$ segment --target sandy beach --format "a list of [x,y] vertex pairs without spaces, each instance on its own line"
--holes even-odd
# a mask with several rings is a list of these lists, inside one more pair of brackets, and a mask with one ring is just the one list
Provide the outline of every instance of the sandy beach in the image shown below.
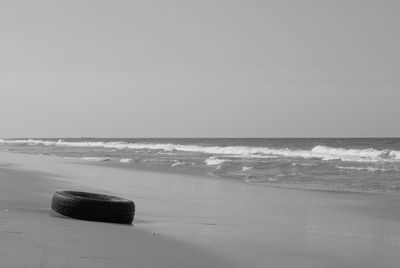
[[55,268],[60,267],[133,268],[400,268],[400,104],[400,1],[323,1],[319,0],[255,1],[206,0],[198,1],[113,1],[109,0],[65,1],[23,1],[1,1],[0,8],[0,222],[0,268]]
[[[0,152],[0,267],[360,267],[398,267],[400,260],[400,201],[398,197],[376,194],[365,194],[283,189],[247,184],[241,181],[205,176],[156,172],[114,167],[110,165],[90,164],[78,160],[55,157]],[[135,220],[133,226],[75,220],[64,217],[50,210],[51,195],[58,190],[81,190],[108,193],[132,199],[136,204]]]

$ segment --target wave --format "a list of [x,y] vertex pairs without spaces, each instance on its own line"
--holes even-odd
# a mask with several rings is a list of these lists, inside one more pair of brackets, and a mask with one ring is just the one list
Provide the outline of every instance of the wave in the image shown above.
[[123,158],[118,161],[121,163],[129,163],[133,161],[133,159],[129,158]]
[[246,177],[244,180],[244,182],[249,183],[253,183],[270,182],[275,182],[278,180],[274,178],[264,178],[250,177]]
[[244,166],[242,167],[242,171],[244,171],[252,169],[252,167]]
[[354,162],[400,162],[400,151],[390,150],[378,150],[373,148],[365,149],[351,149],[330,147],[321,145],[316,146],[310,150],[293,150],[286,148],[279,148],[236,146],[210,146],[188,145],[165,143],[141,143],[111,142],[95,142],[79,141],[75,142],[60,140],[56,141],[52,140],[28,139],[16,140],[0,139],[0,144],[42,145],[49,146],[74,147],[98,147],[122,150],[156,150],[166,152],[192,152],[216,155],[223,155],[227,157],[238,158],[274,158],[278,157],[297,158],[304,158],[308,159],[313,158],[324,160],[336,160]]
[[371,148],[367,149],[352,149],[336,148],[324,146],[315,146],[311,151],[311,155],[322,158],[324,160],[340,160],[344,161],[367,162],[379,162],[396,161],[400,161],[400,151],[388,150],[379,150]]
[[206,165],[211,166],[215,165],[219,165],[229,160],[224,159],[220,159],[213,157],[209,157],[209,158],[205,160]]
[[91,161],[99,162],[104,161],[111,161],[111,158],[99,157],[83,157],[79,159],[82,159],[80,160]]
[[170,166],[173,167],[178,166],[185,165],[185,162],[177,161],[176,161]]
[[336,168],[343,170],[351,170],[360,171],[377,172],[397,171],[399,171],[396,167],[392,168],[384,168],[369,166],[365,167],[343,166],[336,166]]

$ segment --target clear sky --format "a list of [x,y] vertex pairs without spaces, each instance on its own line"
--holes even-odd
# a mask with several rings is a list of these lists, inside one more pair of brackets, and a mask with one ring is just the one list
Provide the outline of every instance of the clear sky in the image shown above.
[[255,137],[345,137],[400,136],[400,1],[370,0],[297,0],[257,1],[253,0],[143,1],[84,1],[27,1],[0,1],[0,137]]

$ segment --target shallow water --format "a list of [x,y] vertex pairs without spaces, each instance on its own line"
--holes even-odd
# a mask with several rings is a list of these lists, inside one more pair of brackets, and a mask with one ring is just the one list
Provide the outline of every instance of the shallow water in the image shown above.
[[131,166],[154,168],[171,168],[177,170],[200,170],[206,172],[211,172],[219,176],[241,180],[247,183],[256,184],[270,184],[294,187],[367,192],[374,192],[394,194],[400,193],[400,139],[96,139],[92,138],[64,139],[0,139],[0,149],[23,153],[51,155],[76,158],[86,161],[109,161]]

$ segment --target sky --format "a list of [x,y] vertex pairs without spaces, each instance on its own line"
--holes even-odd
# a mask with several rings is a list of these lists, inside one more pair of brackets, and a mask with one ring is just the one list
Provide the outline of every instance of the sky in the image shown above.
[[400,89],[400,1],[373,0],[300,0],[258,1],[254,0],[150,1],[87,0],[73,1],[13,1],[0,1],[0,137],[281,137],[399,137]]

